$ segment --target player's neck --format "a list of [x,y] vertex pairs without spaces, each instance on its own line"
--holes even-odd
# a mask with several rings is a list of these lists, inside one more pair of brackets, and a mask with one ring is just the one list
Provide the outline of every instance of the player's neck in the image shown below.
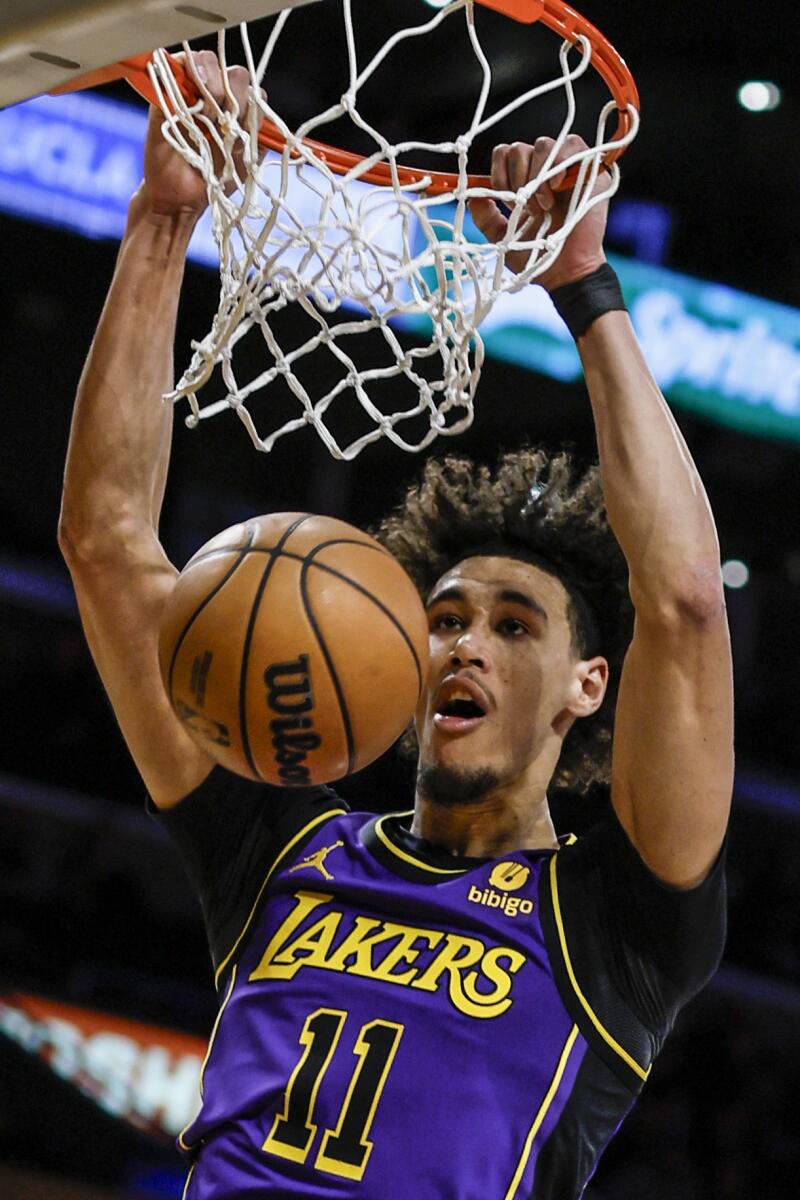
[[558,844],[544,787],[532,788],[526,779],[507,786],[499,786],[479,799],[465,803],[443,804],[429,797],[418,787],[411,831],[414,835],[446,848],[456,857],[495,857],[521,849],[553,848]]

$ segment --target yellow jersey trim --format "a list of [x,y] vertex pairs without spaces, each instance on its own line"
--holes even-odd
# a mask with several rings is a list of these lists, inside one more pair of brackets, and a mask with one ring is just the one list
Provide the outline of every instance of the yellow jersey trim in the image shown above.
[[556,869],[557,855],[551,859],[550,873],[553,908],[564,962],[570,982],[577,997],[595,1028],[604,1040],[634,1072],[643,1082],[648,1079],[652,1067],[645,1069],[631,1057],[602,1024],[584,995],[576,979],[568,950],[564,926],[560,906]]
[[191,1166],[188,1172],[184,1186],[181,1200],[186,1200],[187,1195],[190,1182],[196,1166],[196,1162],[191,1165]]
[[383,822],[393,817],[410,815],[413,810],[408,812],[388,814],[377,821],[374,828],[376,835],[384,846],[395,856],[419,869],[435,874],[450,876],[463,875],[472,868],[467,867],[451,869],[435,867],[403,850],[394,845],[382,828]]
[[266,875],[249,914],[241,931],[228,954],[215,972],[214,980],[215,986],[218,984],[220,976],[236,952],[248,929],[258,907],[267,884],[283,859],[290,853],[294,846],[319,825],[337,815],[344,815],[346,810],[342,809],[332,809],[314,818],[308,823],[293,837],[276,858]]
[[564,1046],[548,1090],[532,1124],[524,1143],[523,1150],[510,1184],[503,1200],[513,1200],[518,1187],[529,1160],[534,1140],[551,1105],[559,1087],[574,1046],[579,1033],[578,1025],[573,1025]]
[[[226,995],[215,1020],[200,1071],[199,1086],[201,1101],[204,1101],[204,1077],[207,1064],[209,1060],[216,1035],[223,1014],[232,994],[236,978],[236,965],[234,965]],[[194,1117],[179,1134],[178,1139],[179,1144],[183,1150],[190,1151],[191,1147],[184,1141],[184,1134],[198,1117]]]

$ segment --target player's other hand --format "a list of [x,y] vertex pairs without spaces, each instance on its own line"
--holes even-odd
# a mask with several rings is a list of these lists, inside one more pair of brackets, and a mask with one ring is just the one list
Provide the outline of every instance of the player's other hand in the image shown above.
[[[554,265],[535,280],[549,291],[589,274],[605,262],[603,244],[608,208],[608,202],[596,204],[578,224],[566,241]],[[493,152],[491,175],[492,188],[516,192],[536,176],[555,143],[551,138],[539,137],[534,144],[520,143],[498,145]],[[534,235],[543,222],[546,212],[552,216],[551,230],[557,230],[563,224],[571,193],[555,191],[567,172],[561,172],[539,188],[530,199],[527,207],[535,223],[525,238]],[[488,240],[495,243],[502,239],[508,227],[508,220],[495,202],[487,198],[470,201],[470,209],[477,226]],[[577,134],[567,136],[556,160],[556,164],[587,148],[586,143]],[[528,263],[528,252],[511,252],[506,259],[507,267],[519,273]],[[610,178],[608,172],[602,170],[598,175],[595,191],[600,192],[609,188]]]
[[[161,130],[164,118],[160,109],[151,105],[144,151],[144,180],[138,194],[142,203],[152,212],[167,215],[183,213],[190,216],[199,216],[207,206],[207,194],[205,182],[199,172],[187,164],[180,154],[164,139]],[[204,50],[192,53],[193,65],[189,73],[197,75],[222,111],[231,107],[224,87],[222,74],[216,53]],[[245,66],[228,67],[229,88],[239,107],[239,122],[246,127],[245,110],[248,103],[249,74]],[[211,120],[215,120],[213,106],[207,102],[202,112]],[[188,58],[183,52],[173,56],[185,64]],[[215,166],[221,168],[221,159]],[[215,159],[219,157],[215,149]]]

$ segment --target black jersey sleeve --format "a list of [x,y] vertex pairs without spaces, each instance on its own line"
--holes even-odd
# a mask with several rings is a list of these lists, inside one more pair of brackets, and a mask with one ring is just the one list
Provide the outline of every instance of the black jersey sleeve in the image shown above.
[[193,888],[199,897],[214,966],[218,967],[228,953],[242,929],[271,868],[280,854],[295,841],[298,851],[304,843],[303,830],[329,814],[346,811],[348,806],[329,788],[282,788],[251,782],[217,765],[199,787],[170,809],[159,810],[148,800],[147,809],[175,842]]
[[657,1054],[681,1007],[712,978],[724,950],[726,923],[725,845],[704,882],[691,889],[678,889],[659,880],[644,863],[610,807],[601,825],[558,855],[558,886],[575,974],[599,1009],[609,1010],[619,998],[634,1021],[647,1030],[652,1055]]

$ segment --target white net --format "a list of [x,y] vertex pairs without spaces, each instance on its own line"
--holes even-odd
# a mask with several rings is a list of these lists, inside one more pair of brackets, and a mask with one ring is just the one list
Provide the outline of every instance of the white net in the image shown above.
[[[188,399],[190,425],[231,408],[238,414],[258,450],[270,451],[279,438],[311,424],[335,458],[352,459],[371,442],[385,436],[404,450],[419,451],[440,434],[457,434],[470,424],[484,353],[478,327],[501,295],[520,290],[551,266],[578,220],[618,187],[619,171],[614,162],[607,190],[594,194],[603,156],[636,136],[636,110],[623,140],[607,133],[617,107],[612,99],[599,114],[593,145],[554,166],[575,118],[574,82],[591,67],[592,46],[586,37],[560,44],[558,75],[489,114],[492,70],[477,33],[472,0],[454,0],[423,24],[396,32],[366,64],[358,64],[351,0],[341,0],[348,51],[348,84],[339,102],[292,130],[270,104],[268,67],[292,9],[281,13],[258,60],[254,58],[246,24],[240,27],[252,102],[240,121],[232,93],[223,111],[198,76],[192,75],[201,97],[194,105],[185,102],[165,52],[157,52],[149,71],[165,115],[164,135],[206,179],[222,273],[219,307],[208,336],[193,344],[193,358],[168,400]],[[465,21],[469,42],[480,66],[482,83],[467,129],[450,142],[389,142],[358,110],[359,92],[401,41],[425,35],[460,14]],[[537,176],[515,193],[470,185],[468,158],[474,140],[539,95],[562,88],[566,114],[551,151]],[[306,141],[344,116],[374,141],[374,151],[341,176],[330,169],[323,152]],[[578,168],[564,223],[554,229],[550,213],[533,223],[528,206],[535,191],[567,166]],[[427,176],[410,185],[402,180],[398,161],[424,151],[457,162],[455,187],[443,193],[431,193]],[[468,200],[488,196],[500,202],[508,213],[507,233],[497,245],[483,241],[469,218]],[[283,151],[263,157],[257,134],[263,117],[273,121],[287,141]],[[303,364],[320,355],[328,356],[334,382],[317,393]],[[331,420],[338,406],[355,404],[360,408],[359,433],[351,439],[334,431],[348,424]],[[266,360],[263,369],[252,374],[253,355],[236,353],[250,331],[261,334]],[[276,316],[291,305],[303,311],[303,338],[287,338],[285,322],[278,331]],[[197,394],[219,366],[226,395],[202,406]],[[426,321],[431,335],[425,345],[403,346],[397,332]],[[282,380],[297,408],[286,420],[286,404],[269,404]],[[387,164],[390,181],[385,187],[365,182],[363,177],[379,164]],[[359,354],[359,339],[368,334],[380,341],[381,353]],[[504,264],[512,250],[528,256],[523,269],[515,275]],[[224,31],[219,36],[219,61],[227,67]],[[386,381],[393,381],[391,406],[386,404]]]

